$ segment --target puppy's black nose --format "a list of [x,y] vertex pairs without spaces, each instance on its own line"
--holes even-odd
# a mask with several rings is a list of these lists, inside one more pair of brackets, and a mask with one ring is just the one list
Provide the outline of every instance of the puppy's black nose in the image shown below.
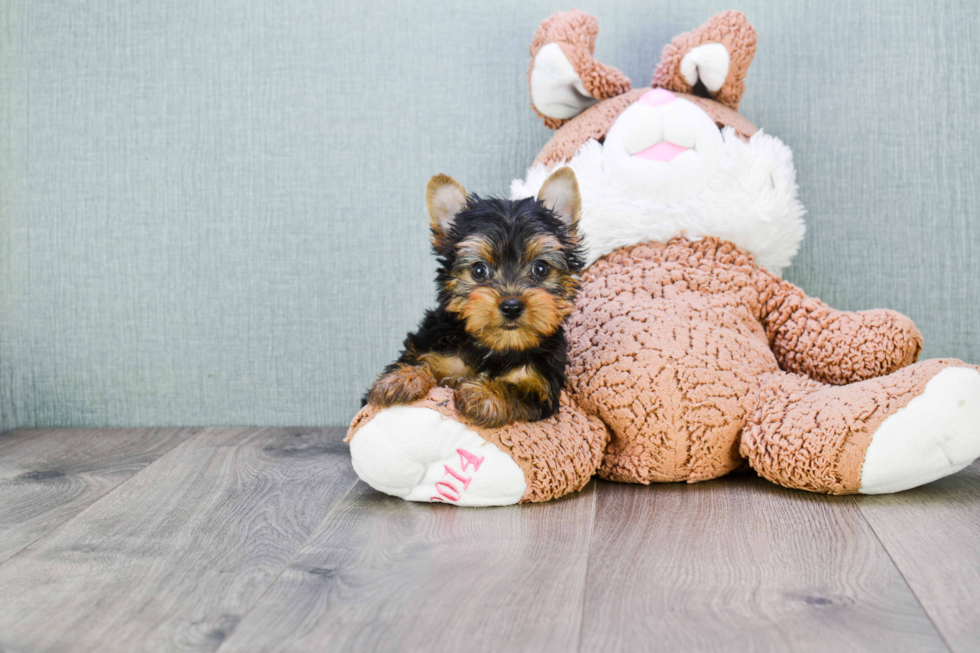
[[510,298],[503,301],[499,305],[499,309],[505,318],[513,320],[519,317],[523,313],[524,305],[519,299],[514,298]]

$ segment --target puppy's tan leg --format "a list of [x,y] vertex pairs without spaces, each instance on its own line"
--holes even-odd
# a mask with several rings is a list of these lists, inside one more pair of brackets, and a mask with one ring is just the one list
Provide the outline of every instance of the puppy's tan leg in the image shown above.
[[384,374],[375,381],[368,393],[367,400],[370,405],[381,407],[411,403],[425,396],[432,387],[436,385],[436,381],[431,371],[427,365],[412,365],[403,363],[398,365],[392,370]]
[[455,388],[464,380],[475,376],[475,372],[457,355],[430,352],[420,356],[419,360],[428,367],[437,384]]
[[457,387],[455,393],[455,404],[460,413],[469,421],[478,426],[486,428],[497,428],[516,420],[518,416],[517,408],[513,397],[504,384],[499,382],[483,378],[479,378],[461,382]]
[[493,379],[477,378],[461,381],[456,390],[456,405],[460,412],[475,424],[487,428],[499,427],[511,422],[533,422],[545,417],[550,389],[547,381],[539,372],[528,366],[522,366],[514,369],[501,377]]

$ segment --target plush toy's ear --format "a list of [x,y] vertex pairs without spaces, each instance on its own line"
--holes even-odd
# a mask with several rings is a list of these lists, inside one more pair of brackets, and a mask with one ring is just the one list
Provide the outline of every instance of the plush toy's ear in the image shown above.
[[468,199],[465,189],[457,182],[447,175],[440,174],[431,178],[427,185],[426,200],[433,238],[438,240],[445,236],[451,226],[456,215],[466,206]]
[[571,168],[562,167],[549,176],[540,189],[537,199],[564,221],[568,227],[574,228],[577,224],[581,213],[581,199],[576,177]]
[[528,79],[533,108],[544,120],[545,126],[555,129],[602,99],[613,97],[630,90],[630,80],[615,68],[599,63],[593,58],[595,39],[598,33],[598,23],[595,17],[577,10],[557,12],[541,23],[534,35],[530,49],[531,61],[528,70]]
[[757,34],[742,12],[729,11],[717,14],[697,29],[677,36],[663,50],[660,63],[654,74],[652,85],[674,91],[709,97],[733,109],[737,109],[745,88],[744,80],[756,50]]

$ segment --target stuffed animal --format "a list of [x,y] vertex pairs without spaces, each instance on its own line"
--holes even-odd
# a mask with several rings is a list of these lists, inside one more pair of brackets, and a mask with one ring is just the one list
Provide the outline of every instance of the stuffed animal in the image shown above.
[[748,466],[767,479],[786,487],[831,494],[898,492],[955,473],[980,456],[980,369],[954,359],[917,361],[923,340],[911,320],[891,310],[838,312],[778,277],[797,251],[804,231],[791,151],[780,140],[757,129],[737,111],[756,46],[756,33],[740,12],[724,12],[666,45],[650,87],[635,89],[621,72],[592,58],[598,27],[595,17],[575,10],[545,19],[533,37],[528,78],[533,108],[554,133],[525,176],[512,185],[512,197],[534,196],[551,171],[568,165],[578,177],[583,208],[579,226],[588,254],[579,300],[567,324],[570,364],[558,414],[547,420],[487,430],[465,424],[454,408],[452,390],[440,387],[413,405],[361,410],[348,431],[353,465],[360,478],[378,490],[404,499],[477,506],[546,501],[581,489],[594,474],[613,481],[643,483],[709,480]]

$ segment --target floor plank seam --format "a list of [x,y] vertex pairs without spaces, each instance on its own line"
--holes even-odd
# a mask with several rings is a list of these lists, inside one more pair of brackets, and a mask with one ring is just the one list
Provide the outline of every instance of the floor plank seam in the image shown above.
[[918,605],[929,621],[950,653],[956,653],[956,649],[952,647],[945,634],[936,622],[934,618],[910,583],[901,567],[894,558],[875,528],[872,522],[868,518],[860,504],[854,497],[849,497],[851,501],[856,507],[872,533],[875,539],[880,545]]
[[229,630],[221,645],[213,653],[220,653],[225,645],[252,612],[261,602],[264,597],[276,584],[285,571],[297,557],[325,527],[334,513],[360,481],[354,480],[346,492],[341,496],[323,519],[285,563],[276,575],[262,592],[240,617],[234,627]]
[[71,516],[48,532],[44,533],[21,548],[4,560],[0,561],[0,567],[15,559],[30,549],[36,544],[59,533],[68,525],[78,519],[106,499],[118,491],[122,487],[143,473],[164,458],[197,437],[208,428],[202,427],[195,429],[191,429],[192,433],[185,439],[176,443],[169,449],[134,474],[122,480],[82,510]]
[[593,502],[589,532],[589,549],[586,558],[583,587],[581,599],[580,624],[577,642],[576,650],[581,653],[584,629],[585,619],[586,600],[587,596],[589,572],[591,564],[591,559],[592,541],[595,530],[595,519],[597,512],[599,488],[596,478],[594,476],[591,482],[593,486]]

